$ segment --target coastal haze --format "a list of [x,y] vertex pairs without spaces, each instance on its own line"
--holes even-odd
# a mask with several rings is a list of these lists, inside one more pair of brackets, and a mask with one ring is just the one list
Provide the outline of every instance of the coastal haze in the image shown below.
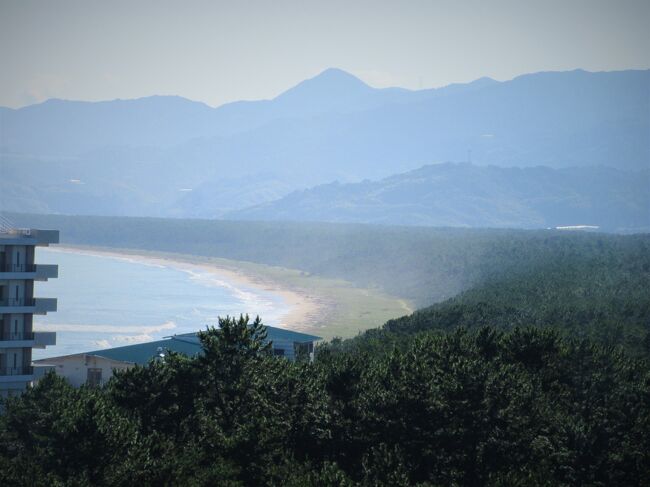
[[[46,214],[399,223],[436,226],[541,228],[586,225],[612,232],[646,231],[649,226],[646,184],[650,184],[650,69],[647,27],[650,3],[640,0],[590,0],[541,2],[452,0],[328,2],[248,2],[195,0],[188,10],[174,1],[110,2],[42,1],[0,2],[0,208],[5,211]],[[338,184],[346,194],[325,202],[322,198]],[[424,175],[415,188],[411,179]],[[543,187],[533,188],[538,175]]]
[[[371,214],[384,211],[383,201],[372,198],[361,206],[342,204],[346,214],[298,202],[294,210],[273,211],[287,204],[286,195],[326,183],[357,184],[371,179],[378,186],[431,163],[463,162],[477,167],[444,164],[434,170],[437,177],[419,182],[418,191],[429,194],[430,208],[446,205],[438,184],[454,188],[454,206],[474,206],[477,188],[490,192],[486,199],[495,204],[490,212],[477,212],[470,218],[442,213],[439,217],[415,218],[409,214],[408,194],[393,196],[393,204],[404,209],[383,223],[406,222],[427,225],[540,228],[586,224],[612,231],[635,231],[649,228],[647,185],[650,181],[650,143],[650,70],[589,73],[585,71],[535,73],[500,82],[487,78],[443,88],[413,91],[400,88],[376,89],[340,69],[329,69],[268,101],[232,103],[216,108],[174,96],[100,102],[49,101],[19,109],[2,108],[2,205],[5,211],[101,215],[270,219],[383,222]],[[546,182],[535,197],[527,197],[540,174]],[[311,201],[323,188],[301,193]],[[505,171],[498,168],[537,168],[529,171]]]

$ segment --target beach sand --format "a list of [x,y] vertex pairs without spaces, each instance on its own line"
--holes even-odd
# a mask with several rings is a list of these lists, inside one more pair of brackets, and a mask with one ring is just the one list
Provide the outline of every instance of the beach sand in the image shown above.
[[176,254],[171,257],[160,253],[85,247],[81,246],[58,245],[47,250],[124,259],[151,265],[160,265],[184,271],[198,271],[210,273],[220,280],[227,282],[236,287],[241,287],[268,292],[280,297],[285,303],[288,310],[274,326],[310,333],[316,333],[335,305],[327,296],[314,295],[311,290],[298,288],[262,275],[246,271],[239,267],[217,263],[212,259]]
[[376,288],[363,288],[345,280],[313,275],[304,271],[257,263],[213,257],[148,250],[63,244],[49,248],[56,251],[82,253],[90,255],[102,255],[156,265],[163,265],[182,270],[213,273],[216,278],[234,286],[248,287],[252,292],[256,289],[279,296],[284,302],[288,311],[273,325],[316,335],[328,340],[335,337],[348,338],[353,337],[368,329],[380,327],[388,320],[409,314],[413,311],[413,304],[402,297],[388,295]]

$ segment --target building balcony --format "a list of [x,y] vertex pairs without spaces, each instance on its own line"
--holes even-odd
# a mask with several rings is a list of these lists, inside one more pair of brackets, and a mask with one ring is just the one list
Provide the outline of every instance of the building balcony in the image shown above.
[[10,230],[0,232],[0,245],[29,245],[46,246],[50,244],[55,244],[59,243],[59,230],[46,230],[24,229],[8,229]]
[[46,281],[51,278],[58,278],[58,265],[40,264],[36,265],[0,265],[0,280],[27,280]]
[[56,332],[37,332],[26,333],[20,332],[0,333],[0,349],[13,348],[45,348],[48,346],[56,345]]
[[24,367],[0,367],[0,384],[6,383],[29,382],[33,380],[34,376],[34,371],[33,367],[29,366],[28,367],[22,366]]
[[56,332],[46,332],[38,331],[33,333],[34,344],[33,347],[36,348],[44,348],[48,346],[52,346],[56,345]]
[[0,314],[9,314],[13,313],[18,314],[24,313],[44,315],[48,312],[55,312],[57,309],[57,298],[39,298],[29,299],[19,298],[20,299],[10,298],[0,301]]

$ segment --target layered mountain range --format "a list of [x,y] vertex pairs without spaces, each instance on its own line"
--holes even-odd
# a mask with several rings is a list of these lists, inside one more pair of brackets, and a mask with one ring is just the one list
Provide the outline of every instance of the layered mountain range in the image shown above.
[[231,212],[226,216],[238,220],[262,220],[346,222],[398,225],[514,228],[594,227],[602,230],[620,232],[650,230],[650,171],[627,172],[605,167],[579,167],[556,169],[541,166],[532,168],[503,168],[495,166],[478,166],[466,163],[456,164],[447,163],[427,166],[377,181],[343,184],[336,182],[294,192],[278,200]]
[[[53,100],[19,109],[0,108],[0,208],[13,211],[78,214],[212,217],[333,219],[337,221],[398,221],[415,224],[539,226],[556,222],[541,210],[512,212],[515,204],[530,207],[533,197],[522,203],[525,191],[515,192],[516,182],[508,177],[535,174],[524,171],[499,172],[499,167],[524,168],[548,167],[543,174],[560,212],[564,201],[580,207],[583,194],[616,194],[616,203],[599,202],[622,213],[621,227],[636,226],[637,216],[626,213],[640,204],[635,191],[624,191],[621,181],[646,182],[650,155],[650,70],[590,73],[583,71],[535,73],[502,82],[483,78],[470,83],[417,91],[395,88],[375,89],[342,70],[330,69],[270,100],[236,102],[214,108],[176,96],[97,102]],[[322,185],[337,180],[360,201],[363,186],[393,184],[390,177],[411,179],[418,168],[433,163],[470,160],[486,181],[474,185],[462,183],[468,166],[436,165],[420,169],[426,173],[434,168],[453,194],[458,215],[472,213],[471,218],[438,213],[429,196],[407,204],[432,205],[406,218],[386,208],[386,201],[380,197],[376,209],[360,211],[370,203],[348,206],[359,210],[357,214],[334,215],[331,200],[313,208],[297,195],[313,198],[325,191]],[[482,212],[470,210],[477,204],[479,187],[484,189],[492,206]],[[443,194],[439,183],[428,186],[428,194]],[[496,194],[509,200],[502,215]],[[578,215],[568,223],[592,219]],[[288,201],[294,201],[294,208],[288,212]],[[316,186],[311,192],[295,193]]]

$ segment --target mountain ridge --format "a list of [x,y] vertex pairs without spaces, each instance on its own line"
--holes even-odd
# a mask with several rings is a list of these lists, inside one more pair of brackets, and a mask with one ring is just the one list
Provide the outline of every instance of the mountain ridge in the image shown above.
[[53,97],[45,100],[14,108],[0,105],[0,110],[18,111],[52,102],[84,103],[93,104],[116,102],[136,102],[142,100],[160,98],[175,98],[202,105],[212,109],[217,109],[232,104],[271,101],[291,91],[307,82],[313,81],[332,72],[338,72],[345,76],[352,78],[370,89],[379,91],[386,90],[397,90],[409,92],[426,92],[444,90],[451,87],[472,85],[477,83],[481,84],[487,82],[491,84],[496,83],[504,83],[533,76],[573,73],[590,74],[606,74],[626,72],[631,73],[641,73],[650,71],[650,69],[605,70],[593,71],[577,68],[570,70],[545,70],[521,74],[505,80],[496,80],[488,76],[483,76],[467,82],[455,82],[437,87],[420,89],[416,90],[397,86],[392,86],[381,88],[375,87],[365,82],[356,76],[340,68],[332,67],[325,69],[318,74],[297,83],[271,98],[233,100],[217,105],[211,105],[206,102],[178,95],[151,94],[133,98],[120,98],[96,100],[84,100]]
[[374,181],[367,180],[351,184],[331,183],[293,192],[278,200],[227,213],[226,218],[237,220],[319,221],[337,223],[369,223],[395,225],[470,227],[538,228],[585,225],[593,225],[609,231],[650,231],[650,195],[647,189],[650,178],[650,171],[626,172],[606,167],[571,168],[553,169],[541,166],[528,168],[506,168],[494,166],[477,166],[467,163],[443,163],[424,166],[415,170]]
[[[650,69],[597,73],[580,71],[527,74],[505,82],[482,78],[469,83],[429,90],[377,89],[340,70],[329,70],[288,90],[272,100],[237,102],[215,108],[174,96],[152,96],[135,101],[80,102],[52,101],[19,110],[0,109],[0,159],[4,196],[0,204],[15,209],[27,203],[34,211],[162,216],[215,216],[281,197],[295,190],[314,186],[337,179],[347,184],[365,179],[380,179],[434,162],[472,160],[476,165],[565,167],[603,165],[626,170],[644,170],[650,163],[650,116]],[[248,192],[260,188],[255,198],[225,198],[244,184]],[[34,198],[19,200],[14,188],[22,188]],[[341,89],[323,89],[333,83]],[[44,109],[52,111],[46,116],[38,112]]]

